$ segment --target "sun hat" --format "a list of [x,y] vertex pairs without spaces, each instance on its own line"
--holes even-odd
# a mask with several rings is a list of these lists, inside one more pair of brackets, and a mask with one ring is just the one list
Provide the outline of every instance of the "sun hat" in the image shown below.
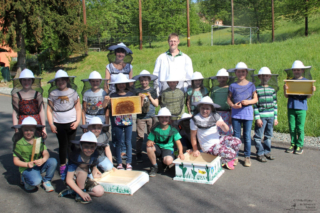
[[179,81],[183,81],[185,80],[180,78],[182,77],[180,77],[176,74],[171,73],[171,75],[170,73],[168,77],[167,75],[167,78],[163,81],[160,82],[170,82]]
[[203,75],[199,72],[194,72],[192,76],[191,80],[203,80],[204,79]]
[[312,67],[313,66],[304,66],[304,64],[299,60],[295,60],[297,61],[293,61],[295,62],[293,63],[291,68],[287,69],[284,70],[300,69],[308,69]]
[[210,77],[210,79],[217,79],[217,77],[229,77],[229,75],[228,71],[224,68],[220,69],[217,73],[216,76]]
[[241,62],[237,63],[237,64],[235,68],[228,69],[227,71],[230,72],[234,72],[238,69],[246,69],[248,71],[254,71],[255,69],[248,68],[246,64],[244,62]]
[[191,115],[187,113],[183,113],[181,117],[182,118],[178,120],[178,124],[183,121],[186,120],[190,119],[193,117]]
[[109,80],[107,79],[102,79],[102,77],[100,73],[96,71],[92,71],[90,74],[88,79],[83,79],[80,81],[88,81],[93,79],[104,80]]
[[29,116],[29,117],[24,118],[21,124],[12,126],[12,128],[17,129],[22,127],[23,126],[36,126],[36,128],[41,128],[46,126],[42,125],[38,125],[36,120],[32,117]]
[[14,78],[13,80],[20,79],[31,79],[29,78],[35,79],[35,77],[32,71],[26,68],[27,69],[23,69],[20,74],[18,78]]
[[203,97],[199,102],[194,102],[193,105],[198,107],[199,105],[204,104],[212,105],[214,108],[220,108],[221,106],[217,104],[215,104],[209,96],[207,96]]
[[107,124],[103,124],[100,118],[98,117],[94,117],[90,119],[89,123],[84,125],[80,125],[81,128],[83,129],[87,129],[89,125],[102,125],[102,127],[106,127],[111,125]]
[[116,44],[118,45],[113,45],[108,48],[108,50],[112,51],[116,51],[114,50],[121,48],[125,50],[126,54],[133,54],[133,53],[125,44],[121,42],[122,43]]
[[63,71],[65,70],[60,69],[56,72],[55,77],[55,78],[49,81],[48,82],[48,83],[52,83],[53,82],[57,79],[62,78],[75,78],[75,76],[68,76],[67,72]]
[[158,117],[163,116],[172,116],[171,113],[168,108],[164,107],[159,110],[157,115],[154,115]]
[[150,74],[150,72],[146,70],[142,70],[139,75],[134,76],[132,79],[137,80],[139,80],[140,77],[144,77],[145,76],[150,77],[151,81],[153,81],[157,79],[158,77],[158,76]]
[[113,81],[108,84],[113,84],[128,83],[134,82],[136,81],[132,79],[128,79],[123,73],[119,73],[114,80],[115,81]]

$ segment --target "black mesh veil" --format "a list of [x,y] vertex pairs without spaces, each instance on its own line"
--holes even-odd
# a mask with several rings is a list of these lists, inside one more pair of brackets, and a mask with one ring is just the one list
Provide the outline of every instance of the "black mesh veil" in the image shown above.
[[267,81],[269,82],[264,82],[260,80],[258,75],[254,75],[252,78],[252,82],[256,87],[261,86],[267,85],[272,88],[273,88],[277,93],[279,89],[278,82],[278,74],[271,74],[271,76],[269,80]]
[[[26,142],[22,142],[22,140],[21,140],[23,137],[22,131],[19,132],[21,132],[20,134],[16,134],[16,136],[13,146],[13,152],[21,161],[25,162],[29,162],[31,161],[32,153],[32,145]],[[41,141],[40,144],[39,149],[35,151],[34,158],[32,159],[36,160],[41,158],[42,157],[42,153],[44,150],[44,146],[42,138],[35,138]],[[31,149],[30,147],[31,145]]]
[[[311,69],[312,67],[304,69],[303,68],[304,72],[302,74],[303,77],[309,80],[312,80]],[[285,71],[287,74],[287,80],[290,80],[294,78],[294,77],[292,69],[285,69]]]
[[[83,88],[81,92],[82,95],[84,95],[84,93],[92,88],[90,83],[89,79],[84,79],[80,80],[83,82]],[[101,84],[99,86],[100,89],[104,89],[108,87],[108,81],[110,80],[106,79],[101,79]]]
[[186,94],[183,88],[182,89],[178,89],[172,90],[170,88],[164,89],[166,90],[161,91],[160,100],[160,104],[161,108],[166,107],[167,107],[173,116],[177,116],[181,114],[184,109],[184,106]]
[[[109,63],[116,63],[116,56],[115,51],[110,51],[107,56]],[[132,64],[131,63],[133,59],[132,54],[126,54],[123,60],[124,63]]]
[[192,117],[192,119],[195,125],[200,129],[205,129],[210,128],[214,126],[216,126],[216,122],[220,119],[220,115],[218,113],[214,112],[212,112],[207,119],[205,119],[201,118],[200,114],[198,114]]
[[[202,82],[200,86],[200,90],[202,97],[208,96],[210,91],[210,80],[209,78],[206,78],[202,79]],[[187,89],[187,92],[190,91],[191,91],[191,94],[187,93],[186,98],[186,104],[189,100],[190,107],[193,106],[193,99],[192,97],[195,91],[194,92],[193,86],[194,88],[194,83],[192,79],[191,81],[191,87],[190,85]],[[197,114],[198,112],[197,108],[195,107],[193,111],[191,108],[192,114]],[[198,101],[200,101],[199,99]]]
[[160,123],[156,123],[152,128],[151,131],[155,137],[155,139],[156,140],[152,141],[158,144],[167,144],[169,142],[170,138],[174,136],[174,135],[178,133],[178,130],[174,127],[171,125],[167,128],[171,128],[170,129],[169,131],[164,131],[167,133],[165,134],[164,135],[162,130],[160,135],[160,132],[156,130],[162,127]]

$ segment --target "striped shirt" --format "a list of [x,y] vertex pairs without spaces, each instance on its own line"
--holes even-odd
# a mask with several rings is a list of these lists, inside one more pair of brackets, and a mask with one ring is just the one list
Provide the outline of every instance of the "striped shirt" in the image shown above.
[[271,87],[267,87],[257,86],[256,92],[257,92],[258,97],[258,101],[254,106],[254,112],[255,118],[256,120],[262,118],[269,118],[274,116],[275,120],[277,120],[277,98],[276,91]]

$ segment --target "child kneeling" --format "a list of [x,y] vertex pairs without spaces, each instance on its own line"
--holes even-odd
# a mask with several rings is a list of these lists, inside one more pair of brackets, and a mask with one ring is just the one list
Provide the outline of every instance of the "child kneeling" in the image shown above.
[[[23,137],[14,144],[13,155],[13,161],[14,165],[18,166],[22,177],[22,181],[26,190],[29,191],[36,189],[36,186],[42,182],[43,188],[48,192],[55,191],[51,183],[57,164],[57,160],[53,158],[49,158],[49,154],[45,145],[41,142],[39,149],[39,153],[35,153],[32,157],[33,144],[36,138],[35,136],[36,128],[42,128],[45,126],[38,125],[36,120],[31,117],[27,117],[23,119],[23,120],[21,125],[15,125],[14,128],[17,129],[21,128]],[[46,172],[46,174],[43,178],[40,174]]]
[[66,189],[59,193],[59,197],[63,197],[69,195],[76,195],[75,200],[76,202],[80,202],[86,204],[91,202],[91,196],[99,197],[103,195],[104,191],[103,187],[93,180],[87,177],[90,172],[92,168],[92,174],[95,179],[101,177],[101,174],[97,168],[98,160],[99,156],[104,153],[99,153],[97,146],[100,146],[102,144],[97,143],[97,137],[90,131],[83,134],[80,141],[73,141],[73,143],[79,145],[72,147],[72,151],[69,154],[69,160],[67,165],[66,174],[62,175],[62,179],[65,180],[70,189]]
[[197,137],[200,144],[202,151],[212,155],[219,155],[221,158],[222,164],[225,164],[228,169],[233,170],[234,168],[234,162],[241,145],[241,140],[235,137],[229,136],[219,136],[219,131],[218,133],[217,127],[221,128],[226,133],[229,129],[228,125],[223,121],[220,115],[216,112],[215,108],[219,108],[220,106],[214,103],[210,97],[207,96],[203,98],[200,101],[193,104],[198,107],[199,113],[193,117],[190,121],[191,137],[191,141],[193,149],[192,152],[190,149],[189,153],[195,157],[199,156],[200,153],[197,147]]
[[177,129],[169,125],[171,114],[169,110],[165,107],[160,109],[157,116],[159,120],[159,124],[155,125],[155,126],[151,131],[148,137],[148,140],[146,146],[148,156],[152,164],[150,171],[149,176],[154,177],[158,171],[158,167],[156,158],[159,157],[163,158],[163,163],[168,166],[172,164],[174,157],[173,152],[174,154],[174,141],[179,149],[179,155],[180,159],[184,160],[183,150],[182,145],[180,141],[181,137]]

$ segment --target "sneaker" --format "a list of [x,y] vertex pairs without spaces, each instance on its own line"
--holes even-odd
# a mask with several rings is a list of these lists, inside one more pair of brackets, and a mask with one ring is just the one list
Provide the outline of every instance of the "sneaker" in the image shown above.
[[131,171],[132,170],[132,166],[128,163],[126,165],[126,169],[127,171]]
[[28,184],[25,182],[24,181],[24,186],[25,190],[30,191],[32,191],[36,189],[36,186],[32,186]]
[[257,158],[258,161],[263,162],[267,162],[266,157],[263,155],[259,156]]
[[[76,194],[75,201],[78,202],[82,203],[83,204],[87,204],[92,202],[90,201],[86,201],[78,194]],[[87,190],[83,189],[84,192],[87,192],[85,191]]]
[[50,181],[46,181],[45,183],[44,181],[42,185],[46,192],[50,192],[54,191],[54,187],[52,185]]
[[228,169],[230,170],[234,170],[234,163],[235,159],[234,159],[230,161],[225,164]]
[[158,171],[158,166],[152,166],[151,168],[150,166],[150,171],[149,176],[151,177],[155,177]]
[[266,156],[265,157],[270,160],[274,160],[276,158],[269,153],[264,155]]
[[302,154],[303,152],[303,151],[302,147],[297,147],[296,151],[295,149],[295,154]]
[[143,162],[142,158],[142,154],[141,153],[137,153],[136,155],[136,159],[137,163],[142,163]]
[[295,149],[295,147],[296,146],[292,145],[286,150],[286,153],[293,153]]
[[118,164],[117,169],[120,170],[124,170],[122,163],[120,164]]
[[76,193],[73,189],[67,188],[65,189],[59,193],[58,197],[75,196],[76,194]]
[[60,177],[63,173],[64,175],[64,173],[66,169],[66,165],[62,165],[64,166],[60,166],[59,173],[60,171]]
[[251,162],[250,157],[245,157],[244,162],[244,166],[249,167],[251,166]]
[[236,166],[238,163],[238,158],[235,158],[234,160],[234,164],[232,165]]

